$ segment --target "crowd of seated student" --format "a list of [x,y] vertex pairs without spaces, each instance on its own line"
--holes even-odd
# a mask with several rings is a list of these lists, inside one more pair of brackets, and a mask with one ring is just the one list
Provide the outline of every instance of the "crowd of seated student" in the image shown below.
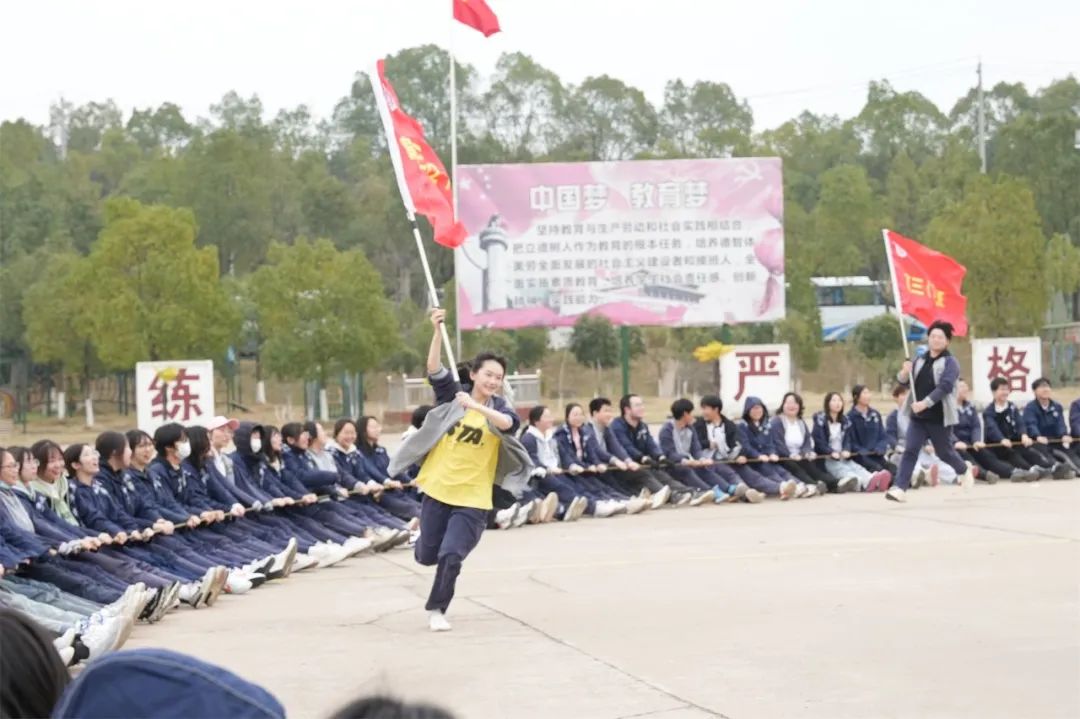
[[[318,422],[289,423],[280,428],[217,417],[200,426],[163,425],[154,432],[102,432],[93,443],[62,446],[44,438],[31,446],[0,449],[0,606],[26,613],[49,633],[64,664],[73,665],[121,646],[137,621],[158,622],[179,606],[211,607],[222,593],[240,595],[296,572],[331,566],[359,553],[409,547],[416,542],[420,497],[414,468],[393,477],[379,422],[370,417],[337,420],[330,435]],[[646,424],[642,398],[629,394],[615,403],[603,397],[564,407],[558,428],[550,407],[532,407],[520,437],[534,467],[527,487],[517,497],[496,484],[488,527],[504,528],[706,505],[786,500],[852,492],[888,491],[906,435],[905,386],[893,392],[898,407],[885,420],[870,404],[867,388],[855,387],[849,412],[840,393],[827,393],[821,410],[807,421],[802,397],[789,392],[772,414],[758,398],[745,398],[741,420],[728,419],[719,396],[704,396],[697,404],[678,398],[657,434]],[[984,482],[1074,478],[1080,465],[1080,399],[1066,410],[1052,398],[1049,380],[1034,382],[1034,398],[1021,410],[1009,401],[1009,382],[996,378],[991,384],[995,399],[981,413],[969,402],[967,383],[957,382],[958,423],[951,428],[956,450]],[[920,454],[912,486],[956,482],[956,471],[936,459],[928,445]],[[406,435],[423,424],[428,407],[420,407]]]

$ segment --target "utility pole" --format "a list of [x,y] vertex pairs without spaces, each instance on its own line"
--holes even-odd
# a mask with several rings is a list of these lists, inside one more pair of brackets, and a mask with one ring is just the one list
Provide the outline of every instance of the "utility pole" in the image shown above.
[[977,67],[978,82],[977,97],[978,104],[977,113],[979,154],[982,174],[987,174],[986,137],[984,101],[983,79],[981,57]]

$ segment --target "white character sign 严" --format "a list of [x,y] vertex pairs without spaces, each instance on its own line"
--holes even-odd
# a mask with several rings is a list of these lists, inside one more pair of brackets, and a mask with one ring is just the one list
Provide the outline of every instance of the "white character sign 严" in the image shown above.
[[141,362],[136,364],[136,399],[138,427],[145,431],[151,433],[163,424],[175,422],[185,425],[200,424],[214,416],[214,385],[213,362],[209,360],[180,360],[175,361]]
[[984,405],[992,401],[990,382],[997,377],[1002,377],[1010,382],[1010,400],[1021,405],[1032,399],[1031,383],[1042,375],[1041,342],[1039,337],[1015,338],[976,339],[972,343],[972,372],[969,382],[976,402]]
[[785,393],[790,390],[791,382],[790,348],[788,344],[738,345],[719,359],[720,369],[721,397],[724,403],[725,415],[735,418],[741,415],[746,396],[754,396],[763,400],[771,415],[779,405]]

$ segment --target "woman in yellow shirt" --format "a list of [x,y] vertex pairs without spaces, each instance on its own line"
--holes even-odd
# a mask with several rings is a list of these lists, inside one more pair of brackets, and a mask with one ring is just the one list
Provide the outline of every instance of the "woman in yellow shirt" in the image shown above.
[[[423,428],[409,439],[410,444],[418,443],[425,434],[429,443],[417,477],[417,484],[424,493],[420,517],[420,535],[415,547],[415,557],[421,565],[438,567],[426,606],[431,631],[449,631],[451,627],[445,616],[464,560],[478,543],[492,506],[492,488],[498,476],[528,472],[527,457],[513,434],[520,422],[514,410],[496,393],[501,389],[506,370],[506,359],[490,353],[482,353],[470,365],[471,392],[465,392],[455,376],[441,364],[440,324],[445,320],[445,310],[435,309],[431,316],[434,332],[428,356],[427,369],[440,406],[430,412]],[[395,459],[410,451],[404,445]]]

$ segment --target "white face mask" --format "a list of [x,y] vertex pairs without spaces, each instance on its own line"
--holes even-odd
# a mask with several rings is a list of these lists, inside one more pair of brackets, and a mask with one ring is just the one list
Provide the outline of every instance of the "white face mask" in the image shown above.
[[260,453],[262,448],[261,439],[257,438],[251,438],[250,445],[252,453],[256,454]]
[[177,444],[176,446],[178,457],[182,460],[186,459],[190,456],[191,450],[190,444],[188,441],[184,441]]

